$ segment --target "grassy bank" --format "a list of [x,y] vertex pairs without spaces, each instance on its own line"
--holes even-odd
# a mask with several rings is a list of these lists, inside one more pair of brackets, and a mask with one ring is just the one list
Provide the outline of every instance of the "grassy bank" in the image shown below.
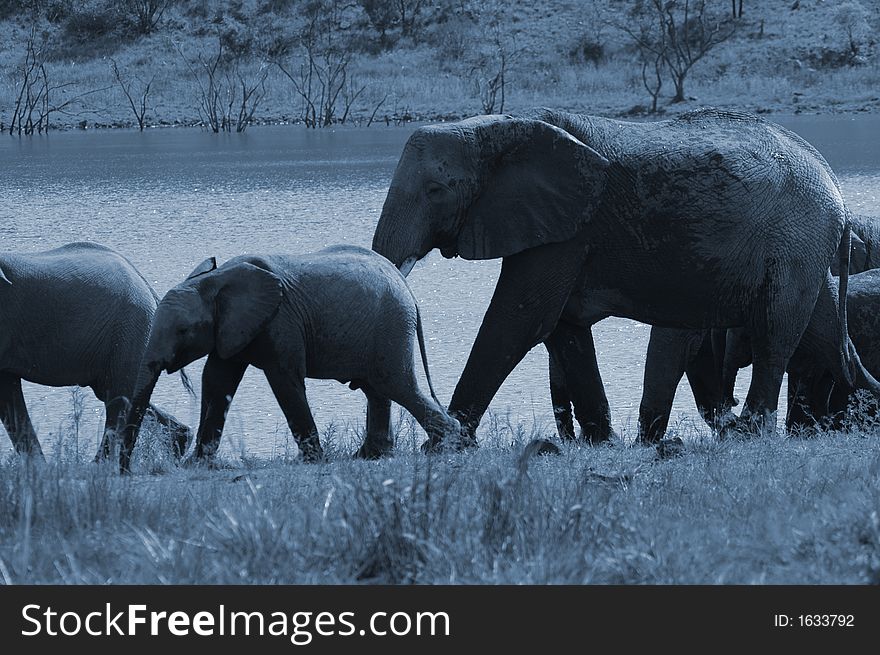
[[414,453],[415,439],[401,439],[394,458],[379,462],[353,461],[340,450],[325,464],[306,465],[284,460],[253,460],[236,468],[213,470],[167,468],[161,476],[142,473],[122,478],[107,468],[74,461],[68,454],[36,467],[11,457],[0,466],[0,578],[5,583],[840,583],[880,583],[880,455],[875,434],[829,433],[813,438],[717,442],[698,439],[688,441],[682,457],[657,461],[653,449],[622,447],[565,447],[562,456],[521,459],[522,445],[489,438],[477,452],[428,458]]
[[[345,96],[352,97],[345,122],[383,125],[412,120],[449,119],[486,112],[488,83],[500,70],[502,52],[505,59],[505,103],[497,97],[490,110],[514,111],[540,105],[613,116],[645,115],[652,102],[643,84],[639,53],[620,26],[636,26],[629,13],[636,0],[468,2],[434,2],[422,9],[419,23],[407,31],[392,20],[382,36],[363,2],[347,3],[319,0],[322,20],[334,20],[325,35],[344,53],[346,81],[332,120],[342,121]],[[133,28],[133,17],[107,2],[37,2],[38,13],[13,12],[0,19],[0,121],[8,127],[21,87],[21,72],[31,28],[37,26],[36,37],[53,90],[52,106],[77,98],[49,117],[53,128],[132,126],[137,122],[111,66],[115,62],[137,105],[147,81],[152,81],[144,118],[148,125],[194,125],[206,122],[201,93],[208,82],[201,60],[210,64],[221,40],[226,46],[217,77],[217,90],[224,99],[230,91],[225,76],[254,84],[265,73],[265,89],[253,116],[253,123],[302,122],[304,104],[293,83],[274,62],[281,62],[296,78],[307,61],[302,38],[308,23],[307,0],[265,2],[257,0],[181,0],[171,3],[148,35]],[[875,38],[880,22],[880,1],[836,3],[819,0],[746,2],[743,16],[729,21],[733,36],[713,48],[687,75],[685,102],[672,103],[672,81],[667,77],[659,97],[659,113],[669,115],[705,104],[760,112],[855,112],[880,110],[880,65]],[[726,19],[729,3],[709,2],[719,19]],[[860,8],[849,20],[840,5]]]

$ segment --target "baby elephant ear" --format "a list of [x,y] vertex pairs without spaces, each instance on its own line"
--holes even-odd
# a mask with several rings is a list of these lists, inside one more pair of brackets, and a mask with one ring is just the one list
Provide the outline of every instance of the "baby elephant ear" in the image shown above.
[[216,324],[215,347],[218,355],[225,359],[233,356],[245,348],[276,314],[283,296],[282,281],[278,276],[262,268],[244,262],[217,272],[220,287],[216,297]]
[[212,256],[206,259],[201,263],[188,275],[186,279],[190,279],[212,271],[217,268],[216,258]]

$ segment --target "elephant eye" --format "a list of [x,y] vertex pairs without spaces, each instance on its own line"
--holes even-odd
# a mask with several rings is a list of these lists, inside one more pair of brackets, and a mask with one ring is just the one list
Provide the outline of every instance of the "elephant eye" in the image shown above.
[[432,181],[427,184],[426,189],[426,194],[429,200],[433,202],[439,202],[445,199],[450,190],[449,187],[441,183]]

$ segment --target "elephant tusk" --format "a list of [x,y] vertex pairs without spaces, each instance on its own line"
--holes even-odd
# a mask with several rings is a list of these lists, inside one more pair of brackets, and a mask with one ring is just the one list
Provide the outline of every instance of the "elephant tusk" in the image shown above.
[[399,269],[403,276],[407,277],[417,262],[419,258],[415,256],[410,256],[403,261],[399,267]]

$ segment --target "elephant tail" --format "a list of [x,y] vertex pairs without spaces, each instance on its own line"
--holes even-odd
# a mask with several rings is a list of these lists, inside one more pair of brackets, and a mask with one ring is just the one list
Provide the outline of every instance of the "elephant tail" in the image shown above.
[[195,399],[196,395],[190,378],[184,367],[179,370],[181,383],[187,392],[191,397]]
[[431,396],[436,403],[441,407],[443,407],[438,398],[434,390],[429,370],[425,344],[423,330],[422,322],[418,306],[416,303],[416,329],[419,348],[428,385]]
[[847,295],[851,241],[851,226],[849,209],[847,210],[845,227],[838,251],[839,263],[838,308],[838,327],[841,340],[841,347],[840,352],[842,368],[847,384],[854,387],[858,364],[850,352],[850,341],[848,333],[847,316]]

